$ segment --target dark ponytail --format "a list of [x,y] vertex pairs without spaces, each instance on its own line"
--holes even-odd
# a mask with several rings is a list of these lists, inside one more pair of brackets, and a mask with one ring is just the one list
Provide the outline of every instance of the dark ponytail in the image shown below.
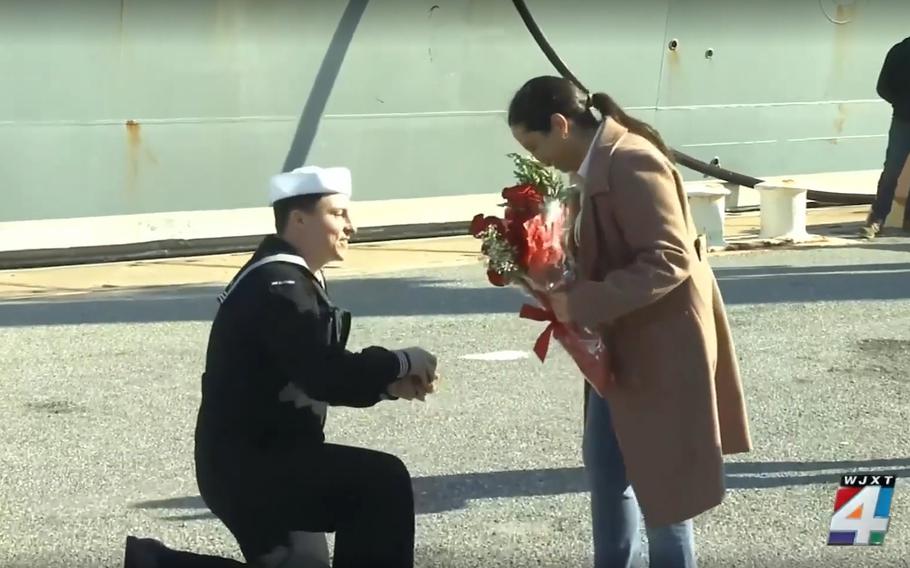
[[589,99],[592,107],[596,109],[603,117],[611,117],[631,132],[648,140],[662,152],[669,160],[674,161],[674,154],[665,143],[657,130],[647,123],[630,116],[608,95],[601,92],[590,94]]
[[509,106],[508,121],[510,126],[520,125],[529,131],[550,132],[550,118],[555,113],[561,114],[578,125],[595,129],[603,119],[609,116],[633,133],[651,141],[669,160],[674,161],[674,156],[657,131],[648,124],[630,116],[607,94],[600,92],[588,94],[581,90],[572,82],[562,77],[554,76],[540,76],[527,81],[515,94]]

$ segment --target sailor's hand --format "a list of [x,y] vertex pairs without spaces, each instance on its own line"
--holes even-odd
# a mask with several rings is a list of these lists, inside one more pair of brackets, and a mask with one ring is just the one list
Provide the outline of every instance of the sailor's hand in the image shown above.
[[432,375],[428,378],[422,377],[415,375],[410,375],[410,377],[422,395],[419,400],[424,400],[424,396],[427,394],[432,394],[437,391],[440,378],[438,374],[434,371]]
[[397,351],[404,357],[398,357],[406,361],[406,368],[403,368],[400,377],[411,376],[416,376],[421,378],[424,382],[429,383],[433,381],[436,376],[437,359],[434,355],[419,347],[410,347]]
[[387,389],[387,393],[391,396],[399,399],[410,400],[416,399],[421,401],[425,400],[426,395],[435,392],[435,385],[432,381],[428,381],[421,377],[414,375],[409,375],[390,384]]

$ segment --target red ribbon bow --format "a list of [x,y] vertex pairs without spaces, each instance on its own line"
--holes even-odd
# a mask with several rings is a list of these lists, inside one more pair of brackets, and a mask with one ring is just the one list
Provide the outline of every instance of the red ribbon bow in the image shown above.
[[544,361],[548,350],[551,337],[555,335],[558,339],[561,334],[565,331],[565,325],[558,321],[554,312],[550,310],[528,304],[524,304],[520,310],[519,317],[536,321],[549,321],[550,323],[539,336],[534,345],[534,352],[542,363]]

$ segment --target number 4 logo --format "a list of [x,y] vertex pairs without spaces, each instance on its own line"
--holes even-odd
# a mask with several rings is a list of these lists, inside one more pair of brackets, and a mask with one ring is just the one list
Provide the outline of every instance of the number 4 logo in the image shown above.
[[888,527],[892,487],[868,486],[866,487],[842,487],[838,489],[835,501],[835,511],[831,521],[828,544],[837,545],[882,545]]

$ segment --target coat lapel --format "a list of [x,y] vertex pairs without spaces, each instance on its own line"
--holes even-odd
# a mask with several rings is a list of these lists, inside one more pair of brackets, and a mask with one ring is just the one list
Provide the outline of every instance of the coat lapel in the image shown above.
[[579,271],[590,279],[596,279],[596,275],[603,272],[606,267],[602,265],[611,256],[604,250],[600,249],[605,246],[605,229],[597,216],[604,213],[594,211],[591,199],[595,196],[609,191],[609,171],[614,151],[621,143],[628,130],[610,117],[606,117],[605,121],[593,148],[585,178],[578,177],[580,191],[573,206],[573,220],[572,251]]
[[589,197],[594,194],[608,190],[609,169],[613,152],[620,145],[623,138],[629,130],[610,117],[606,117],[603,127],[593,149],[586,178],[583,183],[583,197]]

